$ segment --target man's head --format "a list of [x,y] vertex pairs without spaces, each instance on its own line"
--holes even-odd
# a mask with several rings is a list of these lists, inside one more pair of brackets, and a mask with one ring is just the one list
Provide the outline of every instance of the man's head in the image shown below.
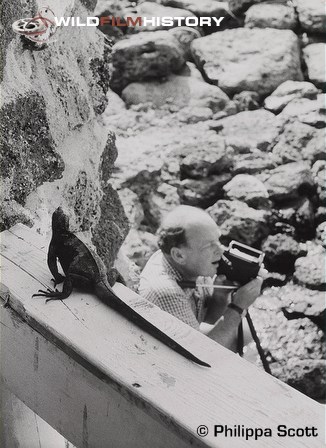
[[216,224],[210,216],[202,210],[194,207],[186,206],[179,206],[167,215],[163,221],[158,232],[158,245],[171,264],[175,267],[188,279],[194,279],[198,276],[213,276],[216,272],[217,266],[223,252],[222,246],[219,242],[220,233]]

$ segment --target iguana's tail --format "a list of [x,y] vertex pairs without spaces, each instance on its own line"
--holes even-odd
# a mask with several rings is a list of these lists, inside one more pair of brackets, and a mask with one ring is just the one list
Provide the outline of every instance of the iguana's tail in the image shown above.
[[[111,307],[133,322],[154,337],[159,340],[172,349],[186,358],[202,366],[211,367],[209,364],[201,360],[194,355],[150,322],[147,320],[134,309],[127,304],[118,297],[109,286],[101,282],[96,285],[96,295],[103,300]],[[146,306],[152,305],[150,302],[146,301]],[[145,299],[139,299],[145,302]]]

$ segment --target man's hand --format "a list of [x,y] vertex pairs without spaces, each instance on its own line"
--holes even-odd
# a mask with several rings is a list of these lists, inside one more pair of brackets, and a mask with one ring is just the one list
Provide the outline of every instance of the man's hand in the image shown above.
[[233,295],[233,303],[243,309],[247,309],[256,299],[260,294],[262,284],[263,280],[260,276],[255,278],[243,286],[238,289]]

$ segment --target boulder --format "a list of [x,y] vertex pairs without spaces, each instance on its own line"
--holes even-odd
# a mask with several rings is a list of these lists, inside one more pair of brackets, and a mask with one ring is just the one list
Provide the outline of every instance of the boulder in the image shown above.
[[161,23],[157,24],[157,21],[155,24],[147,23],[149,24],[133,27],[129,27],[127,32],[132,33],[162,30],[167,30],[178,26],[178,21],[177,23],[176,17],[191,17],[192,13],[185,9],[175,8],[164,6],[160,4],[150,1],[146,1],[134,6],[125,9],[123,16],[126,17],[132,17],[135,21],[137,17],[140,17],[150,19],[154,17],[173,17],[173,24],[167,26],[162,25]]
[[258,245],[269,233],[268,221],[270,216],[270,213],[263,210],[257,210],[250,207],[245,203],[235,200],[231,201],[227,200],[220,200],[206,210],[218,225],[221,232],[221,239],[222,243],[227,244],[233,239],[249,245]]
[[[176,114],[177,120],[183,123],[188,124],[193,124],[204,121],[207,121],[213,118],[213,114],[212,110],[208,107],[193,107],[187,106],[182,109]],[[220,112],[226,115],[228,114],[225,112]]]
[[123,250],[130,260],[132,260],[136,265],[142,269],[145,265],[152,254],[158,249],[156,236],[149,232],[143,231],[139,231],[135,229],[131,229],[129,233],[126,238],[122,247]]
[[265,109],[277,113],[281,112],[288,103],[293,100],[302,98],[315,99],[317,98],[318,90],[312,83],[304,81],[294,81],[288,80],[278,86],[276,90],[269,96],[265,99],[264,104]]
[[231,174],[229,173],[212,175],[206,178],[197,180],[198,179],[185,179],[180,182],[178,188],[178,192],[182,204],[183,204],[205,208],[210,206],[216,202],[219,199],[223,197],[223,192],[222,188],[231,178]]
[[138,82],[133,82],[123,89],[122,94],[122,98],[128,106],[143,103],[151,103],[154,108],[168,108],[170,105],[175,111],[187,106],[192,107],[208,107],[213,113],[222,111],[227,107],[230,102],[229,98],[220,88],[208,84],[201,80],[191,76],[170,75],[166,81],[162,82],[158,81]]
[[325,291],[326,287],[325,270],[325,253],[320,253],[316,254],[310,255],[309,254],[305,257],[298,258],[295,263],[294,280],[298,283],[312,289],[318,290]]
[[152,191],[147,199],[147,214],[150,213],[151,215],[151,222],[154,222],[158,227],[166,214],[180,204],[180,199],[176,187],[163,182],[155,191]]
[[326,85],[325,76],[325,55],[326,47],[325,43],[316,43],[306,46],[303,50],[303,54],[304,60],[306,64],[308,72],[308,77],[310,81],[320,88],[325,89]]
[[206,17],[218,17],[225,16],[228,8],[228,4],[227,1],[205,0],[161,0],[162,5],[170,6],[174,8],[182,8],[192,12],[195,15],[199,17],[203,16]]
[[[304,157],[304,151],[311,140],[315,141],[316,129],[310,126],[297,121],[286,123],[282,132],[277,139],[277,142],[273,149],[272,153],[279,162],[281,164],[298,161],[308,157]],[[314,150],[311,148],[306,154]]]
[[258,3],[259,3],[263,0],[229,0],[229,8],[234,12],[238,12],[242,11],[246,9],[252,5]]
[[326,199],[326,187],[325,183],[326,169],[326,162],[321,160],[318,160],[312,167],[311,171],[313,176],[314,182],[316,183],[317,187],[317,192],[319,199],[320,204],[324,204]]
[[326,26],[325,9],[325,5],[323,0],[309,0],[308,2],[305,0],[297,0],[296,7],[300,24],[303,29],[309,33],[325,33]]
[[226,199],[243,201],[253,208],[268,208],[270,205],[269,196],[267,190],[265,186],[260,180],[253,176],[248,174],[238,174],[229,182],[223,187],[225,194]]
[[187,60],[192,61],[191,44],[195,39],[202,37],[203,32],[199,27],[195,27],[184,26],[172,28],[169,32],[173,34],[180,44],[183,49],[185,56]]
[[259,108],[260,106],[260,100],[259,96],[256,92],[250,91],[244,91],[235,95],[234,94],[233,100],[238,112],[246,111],[251,110],[255,110]]
[[127,39],[117,42],[112,49],[112,69],[111,88],[115,91],[119,92],[125,87],[132,82],[137,81],[137,82],[151,79],[161,79],[172,73],[178,73],[183,67],[186,61],[184,51],[177,39],[173,35],[167,31],[156,31],[136,34]]
[[295,11],[293,7],[285,4],[273,3],[263,3],[261,4],[257,4],[250,7],[245,14],[245,26],[249,28],[265,28],[288,29],[294,29],[297,25],[297,21]]
[[325,248],[326,248],[326,222],[324,221],[317,226],[316,231],[316,239],[317,243],[321,245]]
[[273,154],[264,152],[258,150],[254,150],[248,154],[243,154],[237,155],[234,163],[233,172],[235,174],[243,174],[241,173],[250,174],[261,173],[262,171],[274,169],[277,165],[277,161]]
[[216,140],[193,152],[184,158],[180,164],[180,172],[181,178],[188,178],[186,177],[197,179],[204,178],[213,174],[220,174],[227,171],[230,171],[233,165],[234,155],[234,151],[230,150],[226,151],[225,140],[221,137],[217,136]]
[[244,91],[255,91],[260,95],[267,95],[283,82],[287,80],[302,80],[301,63],[297,36],[290,30],[236,28],[219,32],[194,40],[191,45],[192,52],[195,63],[204,73],[209,82],[218,86],[228,94],[232,95]]
[[131,228],[138,228],[141,224],[144,219],[144,211],[137,195],[137,194],[128,188],[123,188],[118,191],[119,197],[124,209],[126,215],[130,224]]
[[297,234],[299,238],[305,240],[312,239],[315,234],[315,223],[314,206],[308,198],[304,198],[301,205],[296,211],[294,218],[294,225],[296,228]]
[[281,123],[275,115],[270,112],[260,109],[261,110],[249,111],[244,111],[218,121],[218,125],[222,127],[220,134],[227,137],[238,136],[244,142],[248,143],[250,147],[257,148],[266,152],[275,140],[281,128]]
[[319,94],[315,100],[311,100],[303,98],[294,100],[289,103],[284,109],[279,116],[280,119],[285,121],[288,120],[297,120],[315,127],[320,128],[324,128],[326,124],[325,117],[325,94]]
[[287,201],[299,198],[304,195],[311,195],[315,193],[316,187],[310,168],[309,164],[302,162],[293,162],[278,167],[270,171],[263,176],[262,179],[267,187],[271,199],[277,202]]
[[317,129],[314,133],[313,137],[308,141],[306,146],[302,150],[302,155],[303,159],[309,160],[312,164],[319,160],[325,160],[326,156],[325,147],[325,129]]
[[264,262],[268,270],[275,271],[284,274],[292,273],[294,270],[294,264],[296,259],[307,254],[307,251],[303,250],[298,242],[291,236],[279,233],[274,235],[270,235],[264,242],[262,246],[262,250],[265,254]]

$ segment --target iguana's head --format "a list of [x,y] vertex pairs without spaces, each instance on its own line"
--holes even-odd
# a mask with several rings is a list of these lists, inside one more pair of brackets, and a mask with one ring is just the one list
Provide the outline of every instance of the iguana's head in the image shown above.
[[69,217],[66,215],[61,207],[59,207],[53,212],[52,219],[52,228],[53,232],[64,232],[69,231]]

